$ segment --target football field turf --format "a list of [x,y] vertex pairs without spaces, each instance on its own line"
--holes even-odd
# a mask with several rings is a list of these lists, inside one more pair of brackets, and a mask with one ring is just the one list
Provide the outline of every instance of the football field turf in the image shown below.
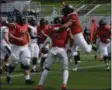
[[[109,72],[105,70],[105,66],[103,62],[98,60],[94,60],[94,56],[92,55],[87,55],[83,54],[82,56],[81,54],[81,63],[79,63],[79,70],[77,72],[73,72],[71,69],[73,68],[74,64],[75,63],[69,63],[69,73],[70,71],[68,83],[68,89],[66,90],[112,90],[110,89],[111,85],[110,80],[111,80],[111,76],[110,72]],[[0,90],[33,90],[34,87],[38,84],[40,77],[41,73],[32,73],[31,76],[31,78],[36,82],[32,85],[25,85],[24,82],[24,76],[22,72],[20,70],[18,65],[15,71],[12,76],[12,83],[7,85],[6,80],[4,73],[1,77],[1,88]],[[42,90],[60,90],[62,82],[62,73],[60,64],[57,60],[53,65],[50,72],[49,72],[48,76],[44,85],[44,89]]]

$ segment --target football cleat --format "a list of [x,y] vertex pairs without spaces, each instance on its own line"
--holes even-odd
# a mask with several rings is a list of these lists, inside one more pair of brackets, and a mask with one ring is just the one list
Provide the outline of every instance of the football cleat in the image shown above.
[[78,70],[77,66],[76,68],[73,68],[73,71],[77,71]]
[[109,66],[105,69],[108,71],[110,71],[110,67]]
[[42,85],[37,85],[39,86],[36,86],[35,90],[42,90]]
[[93,51],[97,51],[97,48],[96,47],[92,45],[92,49]]
[[64,84],[62,84],[61,90],[67,90],[66,85]]
[[33,81],[29,79],[30,80],[25,80],[25,84],[31,85],[35,82]]

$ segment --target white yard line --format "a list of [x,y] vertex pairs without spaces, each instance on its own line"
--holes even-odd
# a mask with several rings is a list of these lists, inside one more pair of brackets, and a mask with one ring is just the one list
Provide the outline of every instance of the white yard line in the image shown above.
[[[15,77],[24,76],[24,74],[20,74],[16,75],[12,75],[11,77]],[[38,74],[42,74],[40,73],[30,73],[33,75]],[[3,78],[7,78],[5,77],[1,77],[1,79]]]
[[89,68],[93,68],[105,66],[106,65],[98,65],[94,66],[90,66],[84,67],[79,67],[79,69],[84,69]]
[[[94,66],[90,66],[84,67],[79,67],[79,69],[84,69],[89,68],[93,68],[105,66],[106,65],[98,65]],[[14,77],[24,76],[24,74],[20,74],[16,75],[11,76]],[[32,75],[38,74],[42,74],[40,73],[32,73]],[[7,77],[1,77],[1,79],[2,79]],[[52,70],[51,72],[53,72]]]

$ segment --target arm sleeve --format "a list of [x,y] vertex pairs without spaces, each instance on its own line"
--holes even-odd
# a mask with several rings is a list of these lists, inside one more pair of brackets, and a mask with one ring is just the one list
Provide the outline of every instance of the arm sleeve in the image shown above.
[[47,35],[49,35],[49,31],[51,30],[51,26],[48,26],[48,27],[47,31],[46,29],[44,33]]

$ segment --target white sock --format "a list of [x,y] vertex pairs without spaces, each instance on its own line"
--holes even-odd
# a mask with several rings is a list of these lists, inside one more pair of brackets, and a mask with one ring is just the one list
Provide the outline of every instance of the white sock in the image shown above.
[[107,68],[109,65],[109,63],[107,61],[106,64]]
[[41,78],[39,84],[39,85],[43,85],[43,83],[44,83],[46,78],[48,74],[48,70],[44,70],[42,73]]
[[68,70],[64,70],[63,73],[63,84],[65,84],[66,85],[68,80],[69,74]]
[[78,66],[79,65],[75,64],[75,68],[78,68]]
[[34,71],[36,69],[36,65],[33,65],[32,69],[33,68]]
[[31,79],[30,78],[30,75],[26,75],[25,78],[27,80]]

